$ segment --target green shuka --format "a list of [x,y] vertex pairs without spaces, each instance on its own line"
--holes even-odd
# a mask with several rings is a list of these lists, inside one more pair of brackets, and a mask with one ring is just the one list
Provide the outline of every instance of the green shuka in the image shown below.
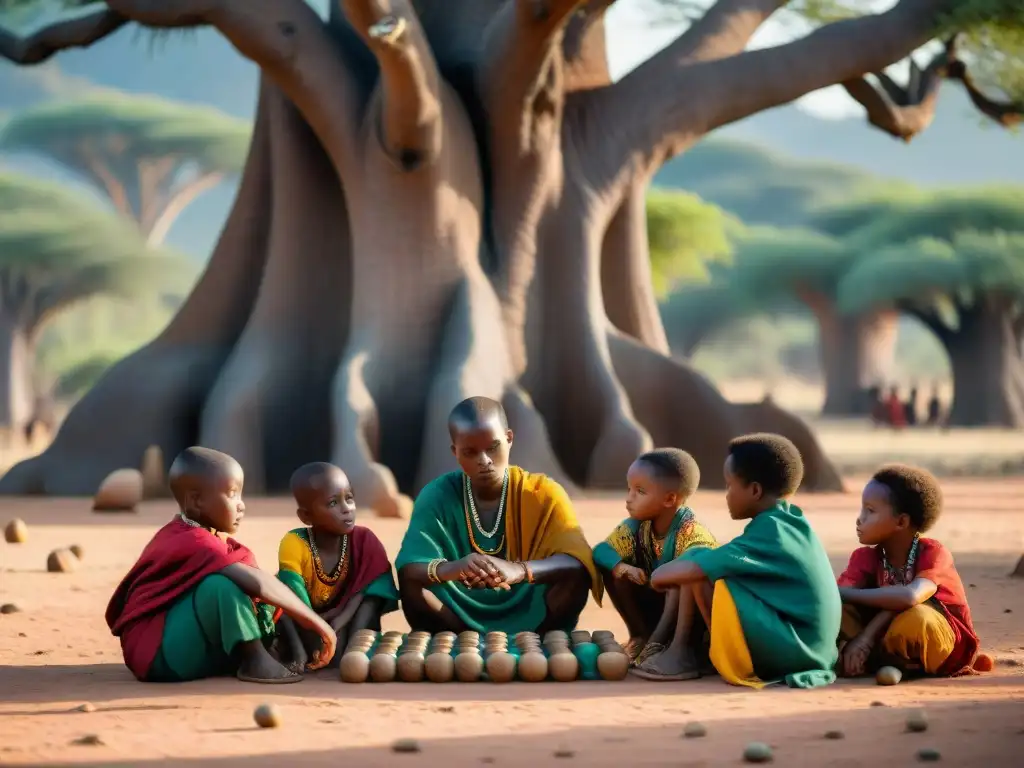
[[809,688],[831,684],[836,678],[834,670],[838,657],[836,638],[840,629],[842,605],[834,573],[823,546],[798,506],[784,500],[751,520],[741,535],[716,549],[693,549],[683,554],[681,559],[695,562],[711,581],[724,580],[735,603],[756,675],[766,683],[783,681],[793,688]]

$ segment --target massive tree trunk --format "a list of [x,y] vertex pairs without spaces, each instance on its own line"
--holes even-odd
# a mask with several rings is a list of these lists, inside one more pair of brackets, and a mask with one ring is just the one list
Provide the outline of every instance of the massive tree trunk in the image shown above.
[[[339,0],[327,26],[303,0],[107,0],[107,6],[16,43],[0,33],[0,53],[25,63],[40,61],[62,46],[89,44],[129,20],[153,27],[213,25],[264,74],[254,140],[234,209],[203,277],[165,333],[116,366],[77,404],[47,452],[14,468],[0,482],[0,493],[89,494],[111,469],[139,465],[147,445],[159,444],[167,461],[195,440],[231,451],[244,461],[251,490],[281,492],[296,463],[328,457],[348,471],[360,504],[393,516],[428,479],[451,466],[445,417],[456,402],[472,394],[502,399],[516,432],[515,461],[566,482],[618,488],[635,454],[657,441],[692,450],[706,466],[705,486],[722,487],[718,465],[732,436],[765,428],[791,435],[805,455],[808,490],[840,488],[839,479],[804,423],[770,407],[729,405],[700,374],[667,358],[642,259],[642,189],[660,165],[716,128],[833,83],[886,66],[927,40],[937,0],[905,0],[885,14],[830,26],[788,46],[741,54],[756,29],[783,3],[778,0],[721,0],[677,42],[615,85],[607,86],[607,63],[599,53],[607,0],[591,0],[577,19],[576,0]],[[615,274],[621,275],[633,306],[609,300]]]
[[22,430],[32,417],[35,399],[33,375],[34,345],[31,333],[14,313],[0,312],[0,427],[14,432]]
[[960,329],[955,332],[946,330],[939,336],[949,355],[953,375],[954,395],[948,421],[949,425],[965,427],[987,426],[1024,428],[1024,363],[1014,327],[1013,299],[999,296],[982,296],[971,308],[960,308]]

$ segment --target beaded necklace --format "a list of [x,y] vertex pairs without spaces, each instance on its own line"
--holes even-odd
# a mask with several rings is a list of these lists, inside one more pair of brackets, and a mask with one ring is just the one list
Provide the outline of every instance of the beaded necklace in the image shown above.
[[479,517],[469,476],[464,474],[464,509],[470,543],[474,550],[481,554],[490,555],[496,555],[503,550],[505,543],[504,531],[496,548],[492,550],[486,549],[479,545],[474,534],[474,527],[484,538],[491,538],[496,535],[501,525],[507,498],[509,478],[509,472],[507,468],[504,475],[499,503],[494,526],[489,532],[484,530]]
[[[653,522],[647,521],[642,525],[647,526],[647,534],[651,543],[651,547],[654,561],[651,565],[652,568],[656,566],[663,556],[664,550],[671,528],[660,538],[655,535],[654,530]],[[693,511],[688,508],[686,508],[681,517],[677,529],[677,533],[693,519],[694,515]],[[675,542],[672,542],[672,546],[675,547]],[[642,540],[646,538],[646,536],[642,536]]]
[[318,580],[328,586],[333,586],[342,581],[347,576],[348,566],[347,548],[348,538],[347,534],[341,536],[339,544],[339,558],[336,566],[331,574],[327,575],[323,570],[322,563],[312,530],[308,530],[307,534],[315,572]]
[[909,551],[906,564],[903,569],[896,569],[889,562],[883,548],[881,551],[882,558],[883,578],[887,585],[907,585],[913,580],[914,574],[914,567],[918,551],[919,543],[919,535],[915,534],[911,547]]

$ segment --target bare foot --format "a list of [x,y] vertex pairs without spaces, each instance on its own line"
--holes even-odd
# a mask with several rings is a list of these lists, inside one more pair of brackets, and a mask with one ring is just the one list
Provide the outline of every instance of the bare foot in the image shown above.
[[632,674],[643,679],[663,681],[678,681],[696,679],[702,677],[697,660],[691,649],[685,647],[679,648],[670,646],[660,653],[651,656],[639,666],[631,670]]
[[637,661],[636,660],[647,645],[647,639],[640,637],[631,637],[626,645],[624,649],[627,656],[631,662]]
[[646,644],[633,661],[633,666],[640,667],[649,659],[665,650],[665,646],[659,642],[654,641]]
[[265,651],[245,654],[235,676],[241,681],[254,683],[273,684],[278,684],[298,682],[302,680],[302,675],[290,670]]

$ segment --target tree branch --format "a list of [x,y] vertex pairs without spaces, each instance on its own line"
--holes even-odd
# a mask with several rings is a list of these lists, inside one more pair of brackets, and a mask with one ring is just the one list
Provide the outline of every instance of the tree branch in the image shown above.
[[136,174],[138,178],[139,196],[139,220],[140,228],[144,234],[150,233],[166,204],[166,198],[163,191],[169,184],[170,179],[179,168],[179,160],[175,157],[164,157],[153,160],[141,159],[136,164]]
[[873,74],[880,84],[877,88],[864,77],[843,82],[846,92],[866,109],[868,122],[888,134],[909,143],[914,137],[925,130],[933,121],[943,81],[949,76],[951,64],[955,61],[956,38],[947,41],[944,51],[936,55],[923,71],[918,66],[911,55],[909,62],[909,74],[907,87],[901,87],[882,71]]
[[664,51],[677,64],[713,60],[735,55],[743,51],[757,31],[777,10],[790,0],[718,0],[707,12]]
[[72,48],[84,48],[108,36],[126,24],[128,20],[115,11],[105,7],[83,16],[55,22],[45,26],[26,37],[20,37],[0,26],[0,56],[16,64],[29,65],[44,62],[60,51]]
[[611,83],[605,29],[605,13],[616,0],[584,0],[569,17],[566,24],[562,47],[564,62],[565,89],[567,93],[606,87]]
[[932,332],[943,346],[948,347],[957,333],[943,322],[934,311],[922,309],[908,302],[897,302],[897,309],[902,312],[916,319]]
[[152,227],[146,235],[147,245],[154,246],[162,244],[174,222],[184,209],[202,193],[218,185],[224,178],[222,173],[216,172],[202,175],[186,184],[180,186],[172,191],[165,204],[153,220]]
[[973,104],[984,115],[1005,128],[1011,128],[1024,121],[1024,102],[1002,102],[991,99],[983,93],[971,76],[965,64],[960,61],[954,61],[950,67],[948,77],[961,82]]
[[384,152],[404,170],[410,171],[433,162],[440,153],[443,133],[441,101],[441,80],[433,53],[410,0],[339,0],[350,24],[361,37],[378,60],[381,74],[372,114],[379,122],[376,127]]

